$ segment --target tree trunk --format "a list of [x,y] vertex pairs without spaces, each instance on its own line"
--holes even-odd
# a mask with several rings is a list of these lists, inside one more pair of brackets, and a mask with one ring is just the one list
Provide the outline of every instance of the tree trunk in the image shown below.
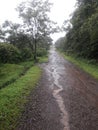
[[34,60],[36,63],[37,59],[37,43],[35,38],[34,43]]

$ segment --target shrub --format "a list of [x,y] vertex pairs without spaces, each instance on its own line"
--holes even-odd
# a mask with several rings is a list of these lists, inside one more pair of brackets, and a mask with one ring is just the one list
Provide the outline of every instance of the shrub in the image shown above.
[[21,51],[21,57],[23,61],[24,61],[33,57],[33,53],[32,53],[31,49],[27,48],[23,48]]
[[3,63],[16,63],[20,61],[20,50],[19,52],[18,48],[11,44],[5,43],[0,43],[0,62]]
[[39,57],[47,55],[47,50],[43,48],[41,48],[37,50],[37,56]]

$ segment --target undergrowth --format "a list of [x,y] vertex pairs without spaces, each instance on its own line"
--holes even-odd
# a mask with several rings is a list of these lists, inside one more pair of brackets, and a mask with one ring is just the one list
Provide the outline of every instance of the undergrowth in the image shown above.
[[64,58],[70,61],[78,66],[85,71],[91,75],[95,78],[98,79],[98,63],[94,63],[91,61],[86,59],[80,58],[78,58],[73,55],[67,55],[63,52],[59,52],[63,55]]

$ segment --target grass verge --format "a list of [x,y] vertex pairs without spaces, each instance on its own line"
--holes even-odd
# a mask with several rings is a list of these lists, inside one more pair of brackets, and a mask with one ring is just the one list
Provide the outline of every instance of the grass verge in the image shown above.
[[95,78],[98,79],[98,64],[94,64],[90,63],[91,62],[85,59],[79,58],[77,58],[73,56],[67,55],[62,52],[60,52],[63,56],[63,57],[69,61],[70,61],[78,66],[85,71],[91,75]]
[[41,69],[39,67],[35,66],[31,67],[26,73],[26,74],[21,77],[13,83],[11,84],[7,87],[0,90],[0,130],[13,130],[16,126],[17,120],[21,114],[21,112],[23,109],[24,104],[26,103],[27,99],[26,97],[30,94],[30,92],[34,87],[38,81],[40,77],[41,73]]
[[33,61],[29,61],[27,62],[23,62],[19,64],[4,64],[0,65],[0,88],[2,88],[8,85],[13,82],[19,77],[22,75],[34,64]]
[[38,57],[38,62],[40,63],[44,63],[48,62],[48,56],[44,56],[42,57]]

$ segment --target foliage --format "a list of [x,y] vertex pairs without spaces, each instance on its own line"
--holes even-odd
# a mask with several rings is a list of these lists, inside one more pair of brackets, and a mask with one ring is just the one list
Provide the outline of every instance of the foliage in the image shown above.
[[61,51],[61,53],[65,58],[66,59],[71,62],[83,69],[83,70],[93,76],[94,78],[98,79],[98,63],[96,64],[95,65],[95,60],[89,60],[82,58],[78,58],[74,55],[68,55],[63,52],[63,54]]
[[[44,36],[45,40],[48,36],[49,38],[50,33],[54,32],[56,29],[51,26],[54,25],[54,22],[49,19],[48,14],[50,10],[51,4],[48,0],[42,1],[39,0],[35,1],[37,0],[33,0],[28,2],[27,3],[23,2],[19,5],[17,9],[19,13],[19,15],[22,19],[24,24],[25,31],[30,35],[30,41],[31,39],[30,45],[32,46],[33,50],[32,50],[34,53],[34,58],[36,61],[37,53],[37,45],[40,40],[43,39]],[[45,42],[46,44],[49,42]]]
[[[98,3],[96,1],[88,0],[76,0],[78,1],[78,5],[77,8],[73,14],[73,15],[70,21],[67,22],[70,22],[71,26],[67,32],[65,39],[64,46],[60,45],[65,49],[63,50],[70,54],[74,54],[78,56],[78,57],[82,57],[88,59],[96,59],[94,60],[98,61]],[[62,45],[62,41],[61,39],[61,43]]]
[[48,55],[47,54],[47,50],[44,48],[39,48],[37,51],[37,56],[39,57]]
[[31,49],[29,48],[23,48],[21,51],[21,55],[22,61],[25,61],[31,58],[32,58],[33,61],[33,54]]
[[62,37],[58,39],[55,44],[56,48],[63,50],[64,50],[64,46],[66,45],[64,45],[66,40],[65,37]]
[[40,68],[35,66],[31,68],[30,68],[25,75],[24,75],[15,82],[11,84],[7,87],[1,90],[0,91],[0,130],[11,130],[15,129],[17,123],[20,115],[21,115],[21,112],[23,109],[24,104],[27,102],[27,97],[30,93],[32,89],[34,89],[35,86],[38,81],[39,77],[40,79],[41,72]]
[[[47,50],[48,50],[50,45],[51,45],[52,41],[51,37],[50,39],[50,34],[58,31],[59,29],[59,27],[57,27],[55,22],[51,21],[49,17],[48,16],[49,11],[50,13],[50,9],[52,5],[48,0],[41,0],[43,1],[37,0],[31,0],[29,1],[23,2],[19,4],[16,10],[18,11],[19,15],[23,22],[19,23],[21,24],[15,23],[14,23],[11,21],[6,20],[0,27],[0,40],[5,42],[8,43],[12,44],[18,48],[21,53],[21,60],[27,60],[27,56],[29,58],[31,54],[30,55],[31,51],[29,51],[28,50],[32,50],[34,60],[36,61],[37,57],[37,50],[41,49],[39,48],[44,48]],[[27,50],[28,52],[28,54],[27,55]],[[27,48],[29,48],[28,49],[24,49]],[[14,64],[14,61],[13,62]]]
[[11,34],[10,35],[7,40],[10,44],[12,44],[18,48],[19,50],[23,50],[22,49],[27,47],[30,48],[31,47],[30,44],[30,39],[28,35],[23,33],[24,32],[21,32],[17,33],[17,35]]
[[20,61],[20,51],[14,46],[10,44],[6,43],[0,43],[0,62],[5,63],[16,63]]

